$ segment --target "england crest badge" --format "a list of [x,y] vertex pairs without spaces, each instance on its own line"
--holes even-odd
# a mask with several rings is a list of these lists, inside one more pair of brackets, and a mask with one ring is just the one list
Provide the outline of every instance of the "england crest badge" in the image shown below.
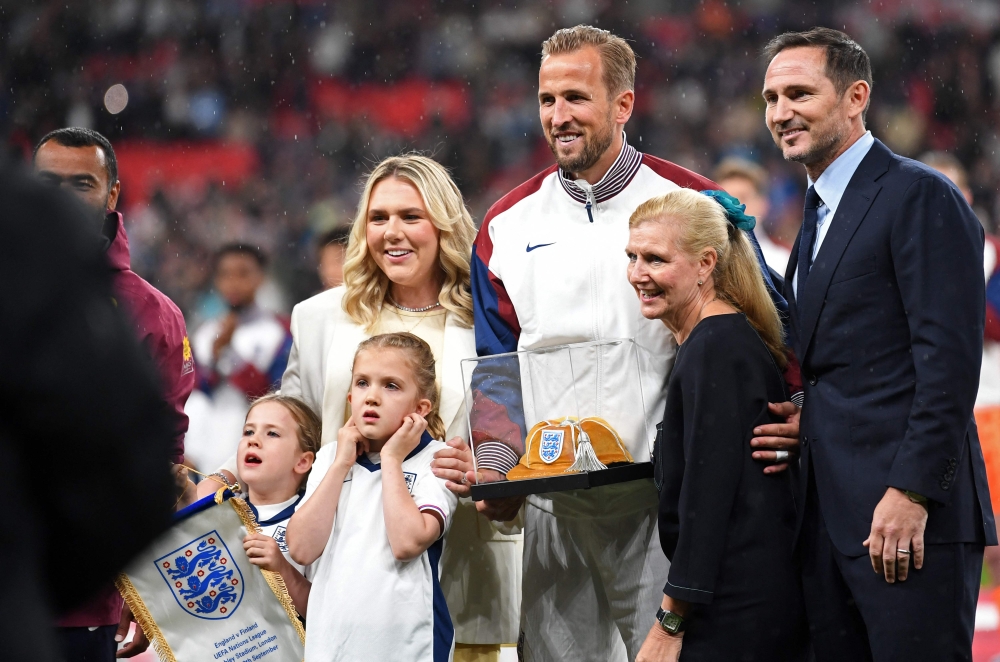
[[156,566],[181,608],[195,617],[213,620],[229,618],[236,611],[243,597],[243,577],[238,565],[233,560],[231,553],[218,532],[214,530],[155,560]]
[[551,464],[557,460],[561,455],[563,447],[564,435],[564,430],[543,430],[541,436],[539,451],[540,459],[547,464]]

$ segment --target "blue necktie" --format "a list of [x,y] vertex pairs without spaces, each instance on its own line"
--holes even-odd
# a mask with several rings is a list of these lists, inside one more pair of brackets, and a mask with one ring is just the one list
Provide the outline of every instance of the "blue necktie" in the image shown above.
[[822,202],[812,185],[806,192],[801,236],[800,240],[797,264],[797,290],[801,291],[805,284],[810,269],[812,265],[813,249],[816,238],[818,219],[818,207]]

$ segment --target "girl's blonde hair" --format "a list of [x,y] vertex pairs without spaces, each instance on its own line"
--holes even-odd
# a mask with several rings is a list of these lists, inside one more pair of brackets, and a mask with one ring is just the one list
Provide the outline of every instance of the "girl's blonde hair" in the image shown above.
[[355,360],[362,351],[373,349],[398,349],[408,356],[420,397],[428,399],[431,403],[431,410],[425,418],[428,425],[428,432],[436,439],[443,440],[446,432],[439,410],[440,399],[436,381],[435,360],[430,346],[423,340],[411,333],[390,333],[373,336],[360,343],[355,354]]
[[[311,452],[315,456],[321,448],[321,436],[322,426],[321,421],[313,409],[300,399],[295,397],[278,393],[270,393],[253,400],[248,410],[247,417],[254,407],[269,402],[280,404],[288,411],[297,425],[297,434],[300,451],[305,452]],[[310,472],[306,472],[301,479],[304,484]]]
[[389,291],[389,279],[376,263],[368,250],[366,230],[369,204],[374,187],[383,180],[394,177],[412,184],[421,195],[431,222],[439,231],[439,264],[445,278],[439,298],[442,307],[457,316],[460,326],[472,328],[473,318],[470,279],[470,260],[476,229],[459,190],[445,168],[432,159],[418,154],[407,154],[385,159],[368,175],[351,230],[346,252],[343,272],[346,291],[342,301],[344,312],[369,332],[373,331]]
[[678,227],[677,249],[693,259],[699,259],[708,248],[714,248],[717,255],[717,262],[713,272],[716,297],[744,313],[750,323],[760,336],[780,367],[784,367],[787,362],[782,324],[777,310],[767,290],[756,254],[749,240],[742,231],[729,222],[723,207],[712,198],[689,189],[681,189],[650,199],[639,206],[630,217],[629,227],[634,228],[647,221],[660,220]]

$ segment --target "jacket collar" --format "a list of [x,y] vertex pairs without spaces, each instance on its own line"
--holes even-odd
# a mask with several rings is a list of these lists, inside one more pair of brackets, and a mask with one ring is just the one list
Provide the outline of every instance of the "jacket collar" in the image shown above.
[[117,227],[114,239],[106,251],[106,255],[110,265],[114,271],[126,271],[130,270],[130,252],[128,239],[124,227],[122,213],[115,211],[108,211],[107,216],[108,219],[115,218]]
[[[627,142],[627,138],[623,132],[623,148],[608,171],[592,188],[594,202],[599,203],[612,198],[626,188],[640,168],[642,158],[642,154]],[[566,192],[575,200],[581,203],[586,203],[588,198],[587,193],[580,185],[576,184],[572,174],[558,168],[559,180]]]

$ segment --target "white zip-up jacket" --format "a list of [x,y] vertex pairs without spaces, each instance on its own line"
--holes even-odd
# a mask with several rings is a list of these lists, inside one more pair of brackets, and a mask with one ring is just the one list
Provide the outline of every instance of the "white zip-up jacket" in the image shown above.
[[[663,418],[667,380],[677,347],[670,332],[660,321],[642,317],[637,297],[627,279],[628,220],[635,209],[646,200],[683,187],[699,190],[720,188],[711,181],[677,165],[638,151],[626,143],[608,173],[593,187],[553,165],[504,196],[487,213],[473,248],[472,276],[477,352],[482,356],[582,342],[631,338],[638,350],[638,360],[629,358],[626,350],[608,349],[574,352],[572,369],[565,354],[522,355],[518,361],[492,361],[473,376],[472,436],[478,466],[507,473],[522,456],[526,429],[541,420],[558,416],[602,416],[613,423],[636,462],[650,461],[655,424]],[[638,362],[642,380],[633,378]]]

